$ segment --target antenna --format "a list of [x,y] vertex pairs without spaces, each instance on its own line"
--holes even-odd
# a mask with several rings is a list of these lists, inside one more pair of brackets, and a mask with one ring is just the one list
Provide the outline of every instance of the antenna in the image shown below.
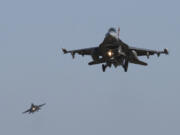
[[118,27],[118,39],[121,39],[119,38],[120,36],[120,27]]

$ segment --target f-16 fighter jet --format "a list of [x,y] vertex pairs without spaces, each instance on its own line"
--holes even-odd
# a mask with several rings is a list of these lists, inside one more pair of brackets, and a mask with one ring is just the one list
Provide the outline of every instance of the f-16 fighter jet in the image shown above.
[[40,105],[34,105],[32,102],[30,109],[27,110],[22,113],[30,113],[28,114],[33,113],[40,110],[43,105],[44,107],[45,103]]
[[120,28],[118,29],[118,33],[115,28],[110,28],[105,36],[104,40],[103,41],[99,46],[95,47],[82,49],[72,50],[69,51],[65,49],[62,49],[64,53],[64,54],[69,53],[71,54],[74,59],[76,53],[83,56],[86,55],[90,55],[92,58],[94,60],[88,63],[89,65],[102,64],[102,69],[104,73],[106,69],[106,68],[111,66],[114,65],[114,67],[121,66],[123,67],[125,72],[127,72],[129,63],[137,64],[146,66],[148,64],[147,63],[140,60],[139,60],[138,56],[147,56],[148,59],[150,55],[158,54],[156,55],[159,56],[161,55],[159,54],[168,54],[168,50],[166,49],[162,50],[164,51],[159,51],[155,50],[145,49],[133,47],[130,46],[125,43],[119,38]]

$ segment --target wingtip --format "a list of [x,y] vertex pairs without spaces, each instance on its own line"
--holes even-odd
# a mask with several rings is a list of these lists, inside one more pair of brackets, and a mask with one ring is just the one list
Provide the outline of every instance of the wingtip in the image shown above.
[[166,48],[165,47],[164,52],[167,56],[169,53],[168,49]]
[[28,113],[25,111],[23,112],[21,113],[23,114]]
[[63,53],[66,54],[67,52],[67,50],[63,48],[62,49]]

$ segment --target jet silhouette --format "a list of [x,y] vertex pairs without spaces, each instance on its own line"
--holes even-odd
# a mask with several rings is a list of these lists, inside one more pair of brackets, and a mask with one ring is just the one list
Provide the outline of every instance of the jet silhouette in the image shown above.
[[76,53],[77,54],[84,56],[85,55],[89,55],[92,57],[93,61],[91,61],[87,64],[89,65],[102,64],[102,69],[104,73],[107,67],[111,67],[111,65],[114,65],[114,67],[121,66],[123,67],[125,72],[127,72],[128,68],[128,63],[136,64],[145,66],[148,64],[145,62],[140,60],[139,57],[142,56],[147,56],[148,59],[150,55],[158,54],[156,55],[159,56],[161,55],[159,54],[165,54],[167,55],[169,53],[167,49],[165,48],[164,50],[160,51],[147,49],[139,48],[134,47],[130,46],[121,40],[120,39],[119,37],[120,33],[120,28],[118,29],[118,33],[115,28],[110,28],[106,34],[104,39],[102,43],[95,47],[79,49],[75,50],[67,50],[63,48],[62,47],[62,52],[63,50],[64,54],[70,53],[74,59]]
[[40,105],[34,105],[32,102],[30,109],[27,110],[22,113],[29,113],[30,114],[40,110],[43,105],[44,107],[45,103]]

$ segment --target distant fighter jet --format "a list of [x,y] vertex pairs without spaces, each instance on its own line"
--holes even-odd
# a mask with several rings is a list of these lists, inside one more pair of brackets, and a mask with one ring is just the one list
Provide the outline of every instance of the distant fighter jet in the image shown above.
[[32,102],[31,107],[31,108],[23,112],[24,113],[30,113],[28,114],[33,113],[40,110],[43,105],[44,107],[45,103],[40,105],[34,105]]
[[74,59],[74,57],[76,53],[82,55],[82,56],[86,55],[90,55],[92,58],[94,60],[88,63],[89,65],[102,64],[102,69],[104,73],[107,67],[111,67],[111,65],[114,65],[114,67],[121,66],[123,67],[125,72],[127,72],[128,68],[128,63],[130,63],[142,65],[146,66],[148,64],[147,63],[140,60],[139,60],[138,56],[147,56],[148,59],[150,55],[158,54],[156,55],[159,56],[161,55],[159,54],[168,54],[168,50],[166,49],[165,49],[162,51],[160,51],[145,49],[133,47],[130,46],[125,43],[119,38],[120,29],[119,27],[118,32],[116,32],[115,28],[110,28],[105,36],[105,37],[102,43],[97,47],[87,48],[83,49],[73,50],[67,51],[66,49],[62,48],[64,54],[69,53],[70,53]]

